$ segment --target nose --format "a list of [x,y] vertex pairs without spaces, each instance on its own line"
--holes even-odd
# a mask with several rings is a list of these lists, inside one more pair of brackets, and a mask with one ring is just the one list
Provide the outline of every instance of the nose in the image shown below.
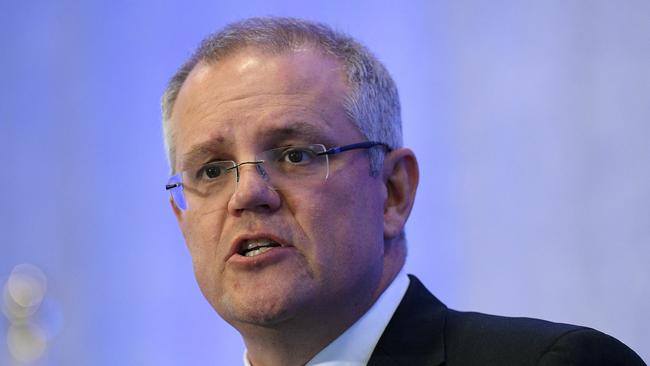
[[239,167],[239,180],[232,196],[228,204],[228,211],[232,214],[239,214],[244,211],[269,212],[277,210],[280,206],[281,202],[279,194],[270,184],[270,178],[262,162],[258,161],[241,163]]

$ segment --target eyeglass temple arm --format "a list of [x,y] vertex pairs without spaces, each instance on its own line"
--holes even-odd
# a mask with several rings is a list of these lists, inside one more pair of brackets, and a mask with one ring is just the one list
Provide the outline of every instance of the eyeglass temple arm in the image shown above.
[[179,187],[183,184],[181,183],[172,183],[174,184],[169,184],[165,185],[165,189],[168,190],[178,187]]
[[372,141],[367,141],[365,142],[358,143],[337,147],[331,148],[324,152],[317,154],[320,155],[332,155],[340,153],[346,151],[356,149],[365,149],[380,145],[390,151],[390,147],[384,143]]

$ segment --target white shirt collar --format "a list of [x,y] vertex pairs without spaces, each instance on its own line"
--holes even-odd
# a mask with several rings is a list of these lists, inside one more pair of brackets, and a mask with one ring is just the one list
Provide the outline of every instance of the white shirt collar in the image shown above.
[[[405,273],[403,268],[393,281],[367,312],[342,334],[321,351],[305,365],[308,366],[363,366],[367,364],[375,347],[406,292],[409,285],[409,280]],[[245,366],[251,366],[245,350],[243,360]]]

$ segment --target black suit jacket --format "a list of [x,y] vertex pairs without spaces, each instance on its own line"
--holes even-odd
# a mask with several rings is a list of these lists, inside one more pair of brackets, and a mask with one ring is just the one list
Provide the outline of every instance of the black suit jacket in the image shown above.
[[470,312],[461,312],[449,309],[429,292],[416,277],[410,276],[410,284],[406,294],[381,337],[369,361],[368,366],[433,366],[437,365],[460,366],[506,366],[597,365],[645,365],[639,356],[621,342],[605,334],[589,328],[528,318],[510,318]]

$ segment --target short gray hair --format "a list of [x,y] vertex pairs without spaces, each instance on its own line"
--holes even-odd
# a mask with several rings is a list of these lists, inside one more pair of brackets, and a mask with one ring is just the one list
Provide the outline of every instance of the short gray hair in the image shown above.
[[[368,140],[382,142],[394,149],[402,146],[401,112],[397,87],[387,70],[369,50],[354,39],[323,24],[293,18],[265,17],[246,19],[229,25],[219,32],[210,35],[204,39],[191,57],[181,67],[169,82],[162,99],[163,131],[167,156],[172,172],[175,168],[175,150],[170,120],[176,99],[183,84],[196,65],[201,62],[214,63],[227,57],[246,47],[253,47],[261,50],[278,54],[298,49],[304,46],[313,46],[336,59],[344,68],[350,90],[344,101],[344,110],[353,123]],[[370,173],[375,176],[381,169],[384,154],[378,149],[370,149]]]

